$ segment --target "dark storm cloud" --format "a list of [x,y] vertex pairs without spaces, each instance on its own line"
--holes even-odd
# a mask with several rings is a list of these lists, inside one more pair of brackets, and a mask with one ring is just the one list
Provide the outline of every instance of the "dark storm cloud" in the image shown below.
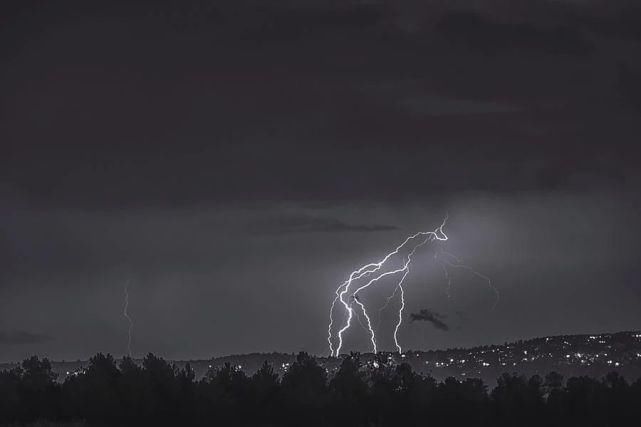
[[285,215],[267,220],[262,220],[249,226],[254,232],[271,233],[301,233],[318,232],[325,233],[348,232],[375,232],[395,230],[398,227],[392,225],[376,224],[350,224],[335,218],[325,217],[316,217],[304,215]]
[[483,114],[506,113],[516,112],[512,107],[489,102],[485,103],[462,99],[431,97],[413,97],[402,100],[401,106],[414,113],[437,116],[448,115],[470,115]]
[[641,69],[634,69],[625,63],[620,63],[618,69],[618,78],[617,82],[622,98],[633,107],[641,111]]
[[610,2],[610,7],[604,7],[599,11],[599,15],[587,17],[584,21],[586,27],[598,34],[623,40],[641,41],[641,27],[639,24],[641,21],[641,7],[637,1],[623,1],[621,0],[617,2]]
[[520,23],[502,23],[494,22],[478,13],[470,12],[455,12],[444,16],[437,26],[438,31],[455,43],[461,43],[473,49],[477,49],[482,52],[496,54],[502,51],[529,51],[547,54],[561,54],[586,55],[594,51],[594,45],[581,34],[577,28],[568,26],[549,29],[542,29],[530,24]]
[[417,321],[423,321],[428,322],[438,329],[444,331],[449,331],[449,326],[444,322],[445,316],[433,311],[426,309],[422,309],[417,313],[410,313],[410,319],[412,322]]
[[[278,350],[324,352],[327,307],[338,284],[356,267],[385,253],[410,232],[436,227],[448,210],[448,249],[489,276],[501,291],[501,304],[489,315],[493,294],[458,271],[453,271],[453,294],[465,299],[464,312],[475,314],[468,330],[440,335],[430,346],[460,346],[556,332],[632,329],[638,319],[640,152],[641,17],[637,1],[620,0],[340,1],[187,0],[183,1],[64,1],[8,0],[0,4],[0,330],[55,331],[55,340],[23,348],[69,358],[124,349],[127,325],[122,316],[122,284],[131,277],[131,311],[136,321],[136,348],[187,357],[233,352]],[[408,278],[408,293],[430,288],[410,285],[425,280],[419,271],[430,263],[418,263]],[[16,360],[29,354],[15,345],[1,357]],[[429,295],[412,302],[444,311]],[[408,327],[408,344],[425,346],[424,334],[413,341]],[[243,313],[261,313],[260,322]]]
[[537,6],[525,1],[500,6],[490,1],[469,6],[422,2],[318,2],[129,2],[125,5],[108,2],[8,2],[0,54],[9,65],[0,74],[0,126],[6,154],[0,158],[1,184],[35,203],[96,209],[139,206],[186,206],[213,203],[275,201],[284,200],[321,202],[414,200],[464,191],[516,192],[617,186],[638,178],[637,157],[638,115],[635,73],[617,71],[621,61],[632,71],[641,66],[634,43],[602,30],[618,19],[629,21],[638,15],[625,13],[630,4],[552,2]]
[[0,345],[20,345],[39,344],[47,342],[53,340],[49,335],[25,331],[0,331]]

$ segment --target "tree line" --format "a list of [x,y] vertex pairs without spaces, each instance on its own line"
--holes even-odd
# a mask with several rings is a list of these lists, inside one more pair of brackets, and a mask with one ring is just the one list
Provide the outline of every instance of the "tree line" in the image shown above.
[[91,358],[85,371],[57,383],[49,361],[34,356],[23,361],[19,367],[0,372],[0,425],[23,425],[43,420],[61,423],[80,422],[90,425],[155,425],[330,426],[567,426],[608,426],[641,425],[641,378],[631,383],[613,371],[602,379],[575,377],[567,379],[556,373],[526,378],[517,374],[503,374],[491,389],[479,379],[448,378],[441,382],[414,372],[408,364],[393,365],[381,356],[375,365],[361,363],[357,353],[344,357],[338,370],[331,375],[306,353],[301,353],[281,377],[266,363],[251,377],[229,364],[208,371],[204,378],[197,380],[189,364],[181,369],[152,354],[148,354],[139,365],[127,357],[118,362],[110,355],[98,354]]

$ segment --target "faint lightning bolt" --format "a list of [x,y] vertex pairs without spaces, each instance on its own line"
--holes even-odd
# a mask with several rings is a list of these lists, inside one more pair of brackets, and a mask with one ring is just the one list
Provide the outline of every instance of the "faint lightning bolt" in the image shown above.
[[380,327],[382,320],[382,313],[388,306],[392,299],[396,296],[396,292],[398,291],[398,287],[399,286],[395,287],[393,293],[389,296],[387,297],[385,302],[383,306],[379,308],[378,313],[378,321],[377,325],[376,330],[380,329]]
[[[495,300],[493,305],[492,310],[497,306],[500,300],[500,294],[498,290],[494,285],[489,277],[479,272],[473,268],[463,263],[463,261],[458,257],[448,252],[441,250],[440,252],[444,255],[452,259],[457,263],[453,263],[450,261],[445,259],[441,261],[451,267],[464,269],[470,272],[474,275],[487,282],[488,285],[493,292],[495,296]],[[448,287],[450,282],[448,277]]]
[[129,286],[130,282],[129,280],[125,283],[124,290],[124,298],[123,315],[128,322],[128,330],[127,353],[130,358],[132,354],[131,346],[133,327],[134,325],[132,320],[128,313],[129,299]]
[[[398,339],[398,333],[402,323],[405,304],[405,294],[403,284],[409,273],[413,256],[419,248],[434,241],[447,241],[448,237],[443,230],[448,218],[446,215],[440,226],[433,231],[419,232],[408,237],[391,252],[378,262],[366,264],[351,273],[346,281],[339,285],[335,292],[335,296],[330,306],[328,332],[327,339],[331,356],[338,356],[343,345],[343,335],[351,326],[354,313],[362,326],[358,313],[354,311],[354,302],[359,307],[365,318],[373,353],[378,351],[375,331],[372,325],[366,306],[360,298],[360,292],[375,284],[382,279],[387,277],[400,276],[392,294],[386,300],[385,304],[379,310],[377,331],[380,325],[382,312],[398,292],[400,296],[400,306],[398,310],[398,318],[394,330],[394,342],[399,353],[403,351]],[[454,261],[438,258],[435,252],[434,259],[443,269],[447,282],[447,295],[450,296],[451,279],[446,266],[466,269],[478,277],[486,280],[497,296],[494,306],[498,303],[498,291],[487,276],[462,263],[460,259],[449,253],[442,251],[440,252]],[[333,332],[334,324],[334,313],[337,303],[345,309],[346,317],[345,323],[334,336]],[[402,266],[391,270],[385,268],[390,260],[397,256],[402,256]],[[368,280],[360,286],[354,284],[362,279]],[[337,346],[333,347],[336,339]],[[355,289],[351,290],[353,284]]]
[[448,299],[452,298],[451,297],[451,278],[448,270],[446,266],[438,257],[438,252],[434,252],[434,260],[441,268],[444,274],[447,283],[445,292]]
[[[405,271],[402,277],[397,286],[400,292],[401,305],[398,312],[398,321],[395,327],[393,337],[394,337],[394,341],[399,353],[401,353],[402,349],[398,341],[397,334],[398,336],[398,331],[402,323],[402,314],[405,307],[404,289],[402,285],[405,279],[409,273],[409,266],[411,262],[412,257],[418,248],[426,244],[427,242],[433,240],[428,238],[417,246],[416,245],[408,255],[407,262],[405,266]],[[444,238],[447,239],[447,236],[443,234]],[[440,228],[442,234],[442,224]],[[443,224],[446,222],[444,220]]]

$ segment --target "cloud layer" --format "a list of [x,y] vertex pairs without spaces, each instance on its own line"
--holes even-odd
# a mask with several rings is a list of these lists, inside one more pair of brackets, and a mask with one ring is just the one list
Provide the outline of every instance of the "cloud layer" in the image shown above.
[[26,345],[33,344],[39,344],[47,342],[53,338],[45,334],[31,332],[19,330],[14,330],[12,331],[0,331],[0,346]]
[[[452,301],[444,299],[445,278],[426,252],[418,253],[407,283],[408,313],[429,305],[433,326],[449,323],[438,315],[452,305],[474,315],[474,322],[427,340],[423,328],[409,327],[399,332],[409,348],[474,345],[556,333],[584,333],[637,328],[640,289],[641,99],[641,11],[636,0],[538,1],[534,0],[276,1],[252,0],[145,1],[6,0],[0,18],[0,252],[0,358],[16,360],[36,351],[67,360],[98,352],[126,352],[127,321],[122,317],[123,284],[131,279],[129,312],[137,325],[132,348],[185,358],[252,351],[326,351],[327,312],[336,288],[356,267],[381,258],[412,232],[435,228],[449,212],[447,249],[490,277],[501,293],[501,303],[489,314],[494,295],[459,269],[452,271]],[[354,332],[345,348],[367,350],[368,337]],[[43,331],[51,340],[16,331]]]
[[437,329],[444,331],[448,331],[449,327],[444,320],[446,316],[430,310],[426,309],[422,309],[417,313],[410,313],[410,320],[413,322],[418,321],[422,321],[427,322],[433,325]]

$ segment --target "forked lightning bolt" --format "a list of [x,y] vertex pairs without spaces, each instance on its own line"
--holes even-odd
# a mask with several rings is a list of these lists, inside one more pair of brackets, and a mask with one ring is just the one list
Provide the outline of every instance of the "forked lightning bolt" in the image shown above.
[[[354,314],[358,315],[355,311],[354,302],[366,319],[366,328],[368,332],[373,352],[377,353],[378,349],[375,330],[372,326],[371,318],[364,303],[359,299],[359,293],[386,277],[400,277],[391,296],[387,298],[385,305],[379,309],[379,324],[380,322],[380,314],[398,292],[400,296],[400,306],[394,332],[394,340],[398,353],[403,352],[398,340],[398,332],[402,324],[405,301],[405,295],[403,284],[409,273],[413,256],[419,248],[433,241],[447,241],[448,237],[443,230],[447,220],[447,215],[442,223],[433,231],[419,232],[408,237],[391,252],[378,262],[370,263],[362,266],[350,274],[347,280],[336,289],[335,296],[330,307],[328,331],[327,339],[331,356],[339,356],[343,343],[343,335],[351,326]],[[489,284],[496,293],[498,303],[498,291],[493,286],[490,279],[470,267],[465,265],[453,255],[446,252],[440,252],[450,259],[435,259],[444,270],[448,283],[448,295],[449,293],[449,276],[446,266],[466,269],[482,279],[487,280]],[[346,319],[344,325],[333,335],[334,321],[334,313],[337,303],[345,309]],[[390,266],[398,256],[401,260],[401,265],[395,268]],[[362,281],[366,282],[364,284],[356,285]],[[337,343],[336,349],[334,345],[335,339]]]
[[[398,286],[401,292],[402,301],[404,301],[402,282],[408,274],[412,256],[417,248],[433,240],[448,240],[443,230],[447,217],[435,231],[420,232],[408,237],[390,253],[378,262],[367,264],[352,272],[347,280],[337,288],[335,297],[330,308],[330,322],[328,328],[328,342],[331,354],[338,356],[343,345],[343,333],[350,328],[354,312],[352,301],[357,302],[367,320],[373,351],[377,353],[377,348],[375,332],[371,326],[371,321],[365,306],[358,298],[358,292],[369,287],[383,278],[403,273]],[[333,325],[333,311],[338,301],[345,309],[348,316],[344,325],[337,333],[338,345],[334,350],[332,329]],[[382,272],[380,271],[393,256],[398,255],[403,251],[409,251],[403,258],[403,265],[399,268]],[[364,278],[369,280],[351,293],[351,300],[345,300],[346,295],[350,292],[353,283]],[[399,315],[402,323],[402,309]]]

